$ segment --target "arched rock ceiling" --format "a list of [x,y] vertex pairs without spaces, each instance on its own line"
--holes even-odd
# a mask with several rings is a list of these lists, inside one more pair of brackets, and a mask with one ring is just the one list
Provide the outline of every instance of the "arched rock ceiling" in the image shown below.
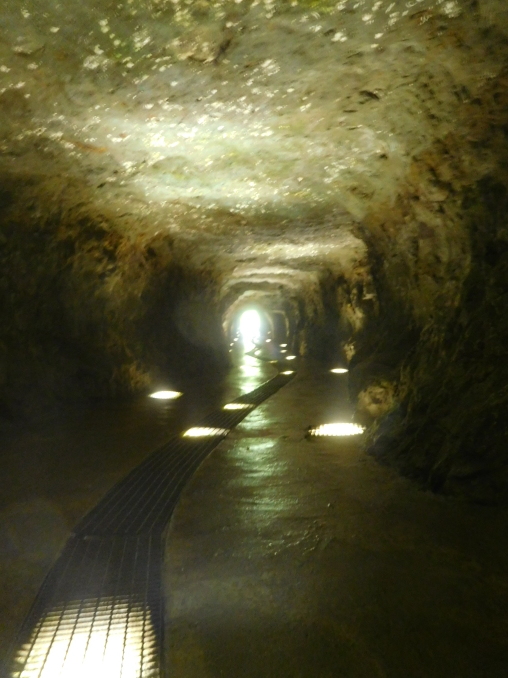
[[[133,216],[128,226],[136,229],[136,218],[188,243],[196,258],[213,256],[215,265],[227,273],[231,285],[288,280],[325,268],[342,272],[364,256],[363,243],[353,235],[352,228],[375,204],[392,199],[415,154],[456,127],[456,108],[480,82],[496,74],[496,56],[472,59],[454,37],[455,22],[462,22],[462,38],[472,3],[461,0],[238,0],[231,2],[185,0],[4,0],[0,8],[0,120],[2,169],[23,174],[37,170],[65,185],[65,176],[77,178],[96,203]],[[487,23],[505,12],[502,1],[489,3],[483,18]]]

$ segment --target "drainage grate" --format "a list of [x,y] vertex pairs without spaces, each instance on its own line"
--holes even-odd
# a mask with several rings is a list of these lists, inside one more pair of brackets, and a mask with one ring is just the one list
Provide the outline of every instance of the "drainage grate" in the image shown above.
[[[8,678],[159,678],[162,674],[161,654],[163,627],[161,572],[163,553],[163,534],[184,486],[202,462],[227,434],[251,412],[251,408],[213,412],[199,423],[200,427],[219,429],[221,433],[203,439],[177,436],[154,453],[114,487],[78,524],[59,558],[49,573],[19,633],[8,667]],[[279,375],[235,401],[255,407],[291,380],[292,375]]]
[[[143,534],[162,531],[169,520],[178,500],[181,491],[200,464],[221,441],[227,434],[228,430],[234,427],[246,417],[251,410],[219,410],[209,415],[199,422],[199,427],[217,429],[223,431],[218,435],[203,438],[188,438],[176,437],[152,455],[111,490],[103,499],[75,528],[74,534],[99,535],[128,535]],[[250,404],[254,406],[258,405],[289,381],[291,377],[278,375],[273,379],[235,401]]]
[[48,576],[24,624],[24,640],[17,650],[10,675],[14,678],[73,678],[91,676],[97,678],[160,677],[160,648],[162,644],[162,598],[161,583],[162,539],[150,535],[133,538],[114,538],[73,537],[67,543],[61,555]]

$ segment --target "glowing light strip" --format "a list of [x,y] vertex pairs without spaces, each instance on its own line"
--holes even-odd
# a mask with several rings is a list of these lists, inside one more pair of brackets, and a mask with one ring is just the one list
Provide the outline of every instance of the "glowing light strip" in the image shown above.
[[244,403],[229,403],[223,406],[224,411],[225,410],[237,410],[248,409],[254,406]]
[[289,375],[294,374],[294,371],[290,370],[285,371],[281,372],[281,374],[285,375]]
[[181,396],[182,394],[181,392],[162,390],[163,391],[158,391],[151,394],[150,395],[149,397],[155,399],[175,399]]
[[296,359],[297,356],[293,355],[288,355],[290,356],[286,356],[286,360],[292,360]]
[[348,369],[344,368],[334,368],[329,371],[336,374],[341,374],[349,372],[348,371]]
[[186,431],[183,435],[185,437],[200,437],[223,436],[229,434],[229,429],[225,429],[204,427],[192,427]]
[[126,599],[103,598],[98,600],[74,601],[68,604],[64,610],[56,608],[47,612],[35,629],[29,642],[19,650],[14,663],[21,668],[11,673],[11,678],[117,678],[137,678],[145,674],[144,666],[154,668],[156,649],[156,637],[151,621],[150,611],[139,604],[132,604]]
[[309,435],[316,436],[350,436],[362,434],[364,432],[364,428],[358,425],[350,423],[331,423],[329,424],[325,424],[309,430]]

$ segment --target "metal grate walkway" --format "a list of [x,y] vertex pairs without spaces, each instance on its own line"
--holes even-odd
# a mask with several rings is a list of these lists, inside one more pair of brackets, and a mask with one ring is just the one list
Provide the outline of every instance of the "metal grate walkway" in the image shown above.
[[294,374],[281,374],[233,402],[250,406],[244,409],[216,411],[199,422],[199,426],[213,429],[213,434],[204,438],[176,436],[155,452],[121,481],[79,522],[57,561],[47,576],[21,629],[6,668],[6,678],[160,678],[163,674],[161,655],[163,640],[163,604],[162,585],[163,535],[184,486],[201,463],[229,432],[257,406],[291,380]]

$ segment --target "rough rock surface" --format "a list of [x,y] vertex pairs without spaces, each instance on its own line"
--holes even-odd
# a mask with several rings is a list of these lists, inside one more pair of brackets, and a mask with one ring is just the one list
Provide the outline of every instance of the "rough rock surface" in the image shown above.
[[245,298],[283,310],[291,320],[301,351],[331,360],[341,354],[351,360],[353,398],[361,393],[359,413],[370,421],[372,452],[433,488],[465,494],[482,501],[505,501],[508,496],[505,375],[503,302],[506,295],[506,186],[508,109],[508,13],[502,0],[394,0],[191,2],[156,0],[61,2],[6,0],[0,9],[0,251],[3,322],[0,332],[0,399],[4,418],[31,413],[79,394],[102,397],[142,390],[161,372],[183,379],[190,372],[224,367],[226,351],[220,324],[232,305]]

